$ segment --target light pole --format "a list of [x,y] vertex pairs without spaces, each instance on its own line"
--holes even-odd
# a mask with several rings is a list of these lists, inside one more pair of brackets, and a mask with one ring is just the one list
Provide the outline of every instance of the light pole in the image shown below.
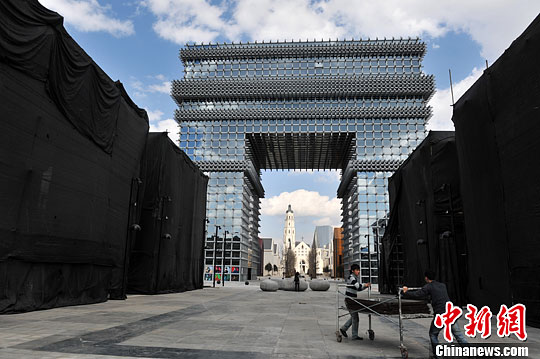
[[[368,300],[370,299],[371,293],[371,258],[370,243],[369,228],[368,230],[368,234],[364,236],[367,237],[368,257],[368,263],[369,277],[368,275],[370,285],[368,288]],[[371,313],[368,314],[368,319],[369,327],[368,332],[371,339],[372,337],[372,331],[371,326],[372,322]]]
[[[208,225],[210,222],[208,218],[205,218],[203,224],[204,227],[203,242],[205,244],[201,251],[201,260],[203,264],[203,269],[206,265],[206,250],[209,249],[209,244],[206,237],[208,232],[207,229],[208,229]],[[204,271],[203,276],[204,281],[206,281],[206,271]]]
[[216,231],[214,240],[214,244],[213,249],[214,249],[213,262],[213,288],[215,288],[216,266],[215,264],[216,260],[217,241],[218,235],[218,229],[221,229],[221,227],[217,225],[216,226]]
[[222,255],[222,286],[224,286],[225,280],[225,255],[226,239],[226,235],[229,234],[229,231],[225,230],[227,231],[224,231],[224,236],[222,252],[223,252]]
[[[368,230],[368,234],[364,236],[367,237],[367,241],[368,257],[368,266],[369,274],[368,276],[370,284],[371,282],[371,258],[370,243],[370,239],[369,232]],[[370,293],[371,288],[372,287],[368,288],[368,293]]]

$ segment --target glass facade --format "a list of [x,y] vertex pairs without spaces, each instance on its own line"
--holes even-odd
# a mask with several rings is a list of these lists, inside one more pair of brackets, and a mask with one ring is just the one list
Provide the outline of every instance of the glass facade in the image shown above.
[[[433,77],[422,74],[421,62],[426,45],[417,39],[396,40],[188,45],[181,50],[181,58],[184,64],[184,78],[173,82],[173,96],[179,105],[175,117],[180,126],[180,146],[210,177],[207,205],[208,226],[206,264],[213,267],[221,265],[221,243],[224,230],[237,237],[226,245],[225,265],[238,266],[238,275],[228,279],[243,281],[255,276],[260,261],[258,248],[260,199],[265,195],[260,179],[261,169],[340,169],[343,177],[337,194],[343,201],[344,266],[347,270],[352,263],[361,264],[363,280],[367,279],[369,272],[367,246],[369,241],[372,255],[372,277],[377,275],[374,229],[388,213],[387,178],[426,136],[425,125],[430,113],[427,103],[434,90]],[[215,226],[220,227],[215,261],[213,250]]]

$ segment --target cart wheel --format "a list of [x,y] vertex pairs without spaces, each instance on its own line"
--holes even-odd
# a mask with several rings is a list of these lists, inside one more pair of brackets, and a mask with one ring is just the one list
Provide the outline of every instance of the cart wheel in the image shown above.
[[340,331],[336,331],[336,338],[337,342],[342,342],[342,337],[341,333],[338,332]]
[[368,331],[368,335],[370,340],[374,340],[375,336],[375,332],[373,330],[369,329]]
[[402,359],[408,359],[408,350],[405,348],[401,348],[401,355]]

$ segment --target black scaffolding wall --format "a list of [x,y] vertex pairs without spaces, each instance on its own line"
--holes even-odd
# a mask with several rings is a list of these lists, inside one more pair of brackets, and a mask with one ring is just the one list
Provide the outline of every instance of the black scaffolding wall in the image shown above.
[[452,301],[461,305],[466,304],[467,275],[467,252],[465,238],[463,213],[454,132],[431,131],[426,138],[411,155],[389,179],[389,189],[391,210],[389,223],[383,238],[383,247],[381,275],[381,291],[395,292],[397,285],[421,286],[425,284],[424,273],[426,269],[435,270],[438,280],[446,284]]
[[476,305],[488,305],[497,313],[501,304],[521,303],[526,305],[527,324],[540,326],[540,159],[540,86],[540,19],[538,16],[529,27],[456,103],[452,120],[455,124],[469,254],[469,290],[471,302]]
[[172,142],[166,133],[150,133],[142,166],[141,178],[143,182],[142,206],[140,223],[142,230],[137,233],[133,247],[129,269],[128,288],[130,292],[150,294],[185,291],[202,288],[204,255],[206,200],[208,177],[204,175],[185,153]]

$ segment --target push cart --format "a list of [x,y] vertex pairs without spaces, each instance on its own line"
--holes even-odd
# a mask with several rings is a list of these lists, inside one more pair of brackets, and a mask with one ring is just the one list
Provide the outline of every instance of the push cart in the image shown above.
[[[347,285],[339,284],[337,287],[336,299],[337,303],[336,318],[336,338],[338,342],[342,342],[342,335],[340,331],[340,317],[347,316],[352,312],[362,313],[368,315],[369,327],[367,331],[370,340],[375,340],[375,333],[372,328],[371,315],[376,315],[396,325],[399,329],[401,358],[408,359],[408,352],[407,348],[404,344],[404,337],[403,320],[408,319],[432,317],[433,313],[431,309],[425,301],[402,300],[402,287],[398,288],[398,295],[388,298],[371,298],[371,288],[368,289],[368,299],[347,297],[345,293]],[[412,290],[420,288],[408,288]],[[343,306],[343,299],[346,306]]]

